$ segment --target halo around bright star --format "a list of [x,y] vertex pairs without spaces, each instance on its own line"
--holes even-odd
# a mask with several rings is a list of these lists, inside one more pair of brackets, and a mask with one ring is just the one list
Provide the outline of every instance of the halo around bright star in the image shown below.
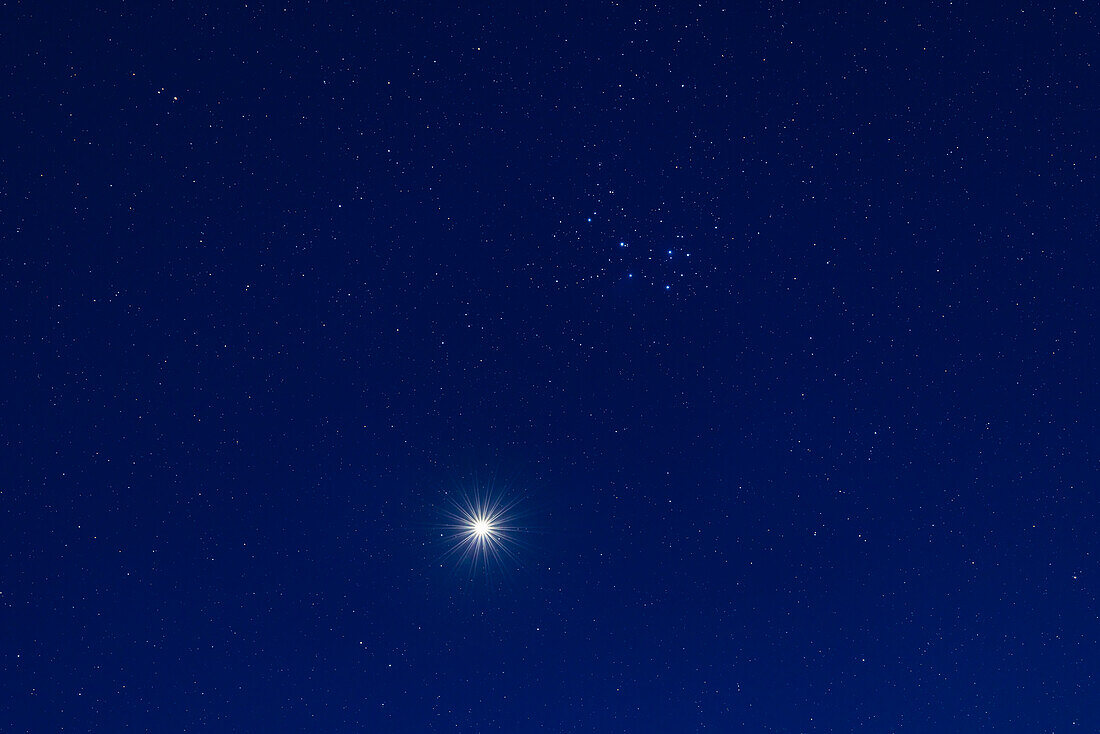
[[517,536],[523,531],[516,523],[516,507],[518,500],[504,501],[501,496],[490,491],[484,491],[448,498],[449,506],[443,511],[448,521],[442,527],[442,536],[447,546],[442,558],[452,560],[474,572],[500,569],[518,560],[515,555]]

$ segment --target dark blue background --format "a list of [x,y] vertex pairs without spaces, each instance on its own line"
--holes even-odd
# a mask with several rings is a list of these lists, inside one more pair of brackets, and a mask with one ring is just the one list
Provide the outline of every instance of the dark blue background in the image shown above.
[[[816,3],[522,4],[78,4],[11,2],[0,11],[0,203],[4,386],[0,404],[0,729],[7,731],[635,732],[736,731],[1088,732],[1100,729],[1097,484],[1097,21],[1094,3]],[[528,532],[516,562],[488,579],[440,560],[438,528],[447,493],[480,487],[490,476],[523,504]]]

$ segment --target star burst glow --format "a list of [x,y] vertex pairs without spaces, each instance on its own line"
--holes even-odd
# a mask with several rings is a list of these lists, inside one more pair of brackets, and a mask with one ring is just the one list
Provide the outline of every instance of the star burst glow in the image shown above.
[[448,546],[442,557],[456,561],[459,565],[468,567],[471,571],[501,569],[517,561],[515,551],[522,528],[517,524],[516,505],[519,500],[505,501],[499,496],[487,492],[483,494],[475,493],[450,499],[450,507],[443,511],[447,520],[443,527],[443,536]]

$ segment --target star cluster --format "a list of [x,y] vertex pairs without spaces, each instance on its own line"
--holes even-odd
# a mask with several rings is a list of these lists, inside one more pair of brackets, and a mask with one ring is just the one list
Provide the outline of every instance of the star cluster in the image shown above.
[[[684,3],[7,3],[2,6],[4,106],[0,180],[0,468],[0,732],[68,731],[579,732],[1100,732],[1097,473],[1100,295],[1096,3],[700,2]],[[469,467],[516,470],[514,486],[454,479]]]

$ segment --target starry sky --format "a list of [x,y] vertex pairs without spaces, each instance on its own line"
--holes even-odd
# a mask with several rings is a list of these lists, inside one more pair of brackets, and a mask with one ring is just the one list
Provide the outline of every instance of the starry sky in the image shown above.
[[[6,732],[1086,732],[1100,731],[1100,532],[1098,504],[1098,11],[1088,2],[676,2],[641,6],[602,1],[580,3],[4,3],[0,9],[0,376],[0,729]],[[455,553],[466,537],[454,509],[487,496],[508,510],[500,555]]]

